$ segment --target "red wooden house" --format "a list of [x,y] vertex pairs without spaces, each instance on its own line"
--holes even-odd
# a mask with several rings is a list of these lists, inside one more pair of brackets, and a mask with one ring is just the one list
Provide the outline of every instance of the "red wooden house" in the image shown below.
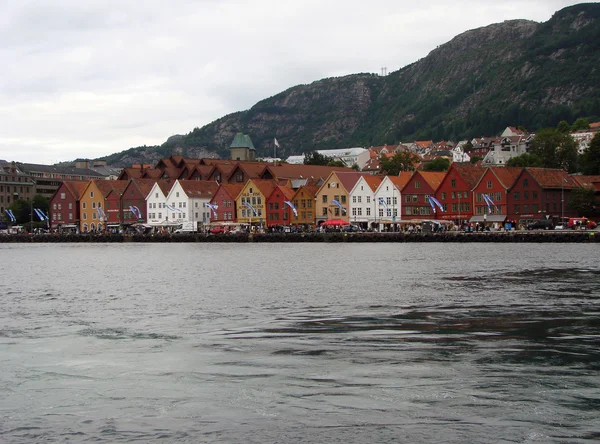
[[[121,208],[123,209],[122,218],[123,225],[130,225],[137,222],[143,221],[147,221],[147,207],[146,200],[156,181],[152,179],[131,179],[127,185],[121,197]],[[136,214],[130,210],[130,207],[137,207],[141,213],[141,217],[138,218]]]
[[216,213],[216,217],[213,212],[211,220],[213,222],[237,222],[236,200],[243,188],[243,185],[235,184],[221,184],[210,203],[217,206]]
[[277,185],[274,189],[270,196],[267,197],[266,202],[266,227],[284,226],[289,225],[293,215],[291,208],[284,201],[291,201],[295,193],[293,189],[287,186]]
[[567,172],[561,169],[531,168],[524,168],[509,191],[508,200],[508,218],[517,220],[520,225],[526,226],[530,222],[541,219],[550,219],[557,223],[562,217],[577,217],[577,212],[569,208],[570,194],[571,190],[581,187],[574,176],[569,176]]
[[79,202],[81,196],[88,184],[87,182],[79,181],[63,181],[50,200],[49,207],[50,228],[59,230],[68,229],[78,230],[80,218],[80,207]]
[[114,181],[106,181],[111,183],[107,184],[100,184],[106,186],[99,186],[100,190],[103,192],[105,200],[104,205],[104,212],[106,216],[104,223],[106,228],[118,228],[122,222],[122,212],[121,197],[129,182],[127,181],[122,181],[116,180]]
[[434,196],[446,173],[444,172],[427,172],[416,170],[402,190],[402,198],[403,198],[401,219],[405,220],[437,218],[437,213],[433,212],[432,207],[429,201],[429,197]]
[[485,168],[468,163],[455,163],[451,164],[435,194],[435,196],[444,208],[444,212],[438,211],[437,216],[438,219],[450,220],[459,225],[468,220],[473,216],[472,196],[472,191],[485,172]]
[[470,221],[474,223],[480,222],[485,222],[495,224],[500,224],[513,219],[508,218],[508,190],[512,188],[518,176],[519,176],[523,168],[501,167],[488,167],[485,173],[478,182],[473,191],[473,216]]

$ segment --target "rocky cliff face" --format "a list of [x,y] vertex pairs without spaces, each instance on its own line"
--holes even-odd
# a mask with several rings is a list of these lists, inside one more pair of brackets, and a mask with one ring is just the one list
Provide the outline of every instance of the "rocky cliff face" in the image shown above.
[[277,154],[283,156],[319,149],[398,143],[417,139],[454,140],[499,133],[508,125],[522,125],[531,130],[556,125],[559,120],[573,121],[578,117],[600,116],[600,70],[600,4],[583,4],[560,10],[546,24],[523,20],[512,20],[465,32],[432,51],[427,57],[385,77],[369,74],[359,74],[338,78],[330,78],[294,87],[258,103],[249,110],[231,114],[181,137],[171,138],[160,147],[143,147],[108,157],[111,164],[127,165],[177,153],[198,158],[213,153],[228,157],[228,147],[236,132],[241,131],[251,136],[259,156],[273,153],[273,137],[277,137],[281,147]]

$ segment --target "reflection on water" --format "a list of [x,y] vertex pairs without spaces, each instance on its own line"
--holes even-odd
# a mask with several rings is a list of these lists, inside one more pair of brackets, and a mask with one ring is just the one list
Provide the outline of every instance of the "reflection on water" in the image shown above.
[[0,273],[6,288],[0,320],[0,388],[5,400],[0,406],[0,442],[423,442],[588,442],[600,439],[596,426],[600,395],[600,268],[595,264],[596,246],[553,245],[498,245],[481,252],[467,245],[360,245],[297,245],[106,245],[0,246],[0,254],[12,259]]

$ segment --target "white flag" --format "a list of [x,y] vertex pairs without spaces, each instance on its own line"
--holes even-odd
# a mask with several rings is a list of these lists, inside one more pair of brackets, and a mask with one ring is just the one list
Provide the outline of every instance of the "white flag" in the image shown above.
[[275,147],[279,148],[280,146],[276,138],[274,138],[274,143]]

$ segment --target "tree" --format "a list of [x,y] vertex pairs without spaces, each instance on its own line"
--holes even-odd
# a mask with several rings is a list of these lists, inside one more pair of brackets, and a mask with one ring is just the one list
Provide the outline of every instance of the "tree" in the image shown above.
[[483,159],[483,157],[475,155],[476,156],[471,157],[470,159],[470,163],[475,164],[479,161]]
[[578,118],[573,124],[571,128],[572,131],[577,131],[587,129],[591,128],[590,127],[588,119],[584,118]]
[[307,165],[327,165],[329,161],[325,156],[321,154],[316,151],[312,151],[312,152],[305,153],[304,160],[304,164]]
[[531,143],[528,150],[529,153],[538,155],[543,161],[543,167],[548,168],[558,168],[565,169],[570,172],[576,171],[577,154],[576,143],[574,139],[568,134],[562,134],[557,129],[551,128],[547,128],[539,131],[534,138]]
[[339,160],[329,160],[329,163],[328,161],[327,166],[334,167],[346,167],[346,165],[343,161]]
[[397,153],[391,158],[381,157],[380,160],[381,169],[382,173],[390,175],[398,175],[402,171],[414,171],[417,160],[413,154],[409,152],[402,151]]
[[358,164],[354,163],[351,168],[354,170],[359,171],[360,171],[360,168]]
[[557,126],[557,129],[560,133],[565,134],[569,133],[570,131],[570,126],[567,121],[563,120],[562,121],[561,120]]
[[440,157],[426,163],[423,168],[423,171],[431,171],[442,172],[448,170],[450,166],[450,162],[449,159],[444,158]]
[[537,154],[524,153],[522,155],[510,158],[506,163],[506,167],[543,167],[543,161]]
[[580,156],[581,169],[584,174],[591,175],[600,175],[600,133],[596,133],[591,142],[589,148]]
[[588,217],[594,214],[596,210],[595,191],[593,188],[587,188],[581,187],[570,191],[570,199],[568,205],[569,208],[575,210],[579,216],[583,217],[584,216]]

